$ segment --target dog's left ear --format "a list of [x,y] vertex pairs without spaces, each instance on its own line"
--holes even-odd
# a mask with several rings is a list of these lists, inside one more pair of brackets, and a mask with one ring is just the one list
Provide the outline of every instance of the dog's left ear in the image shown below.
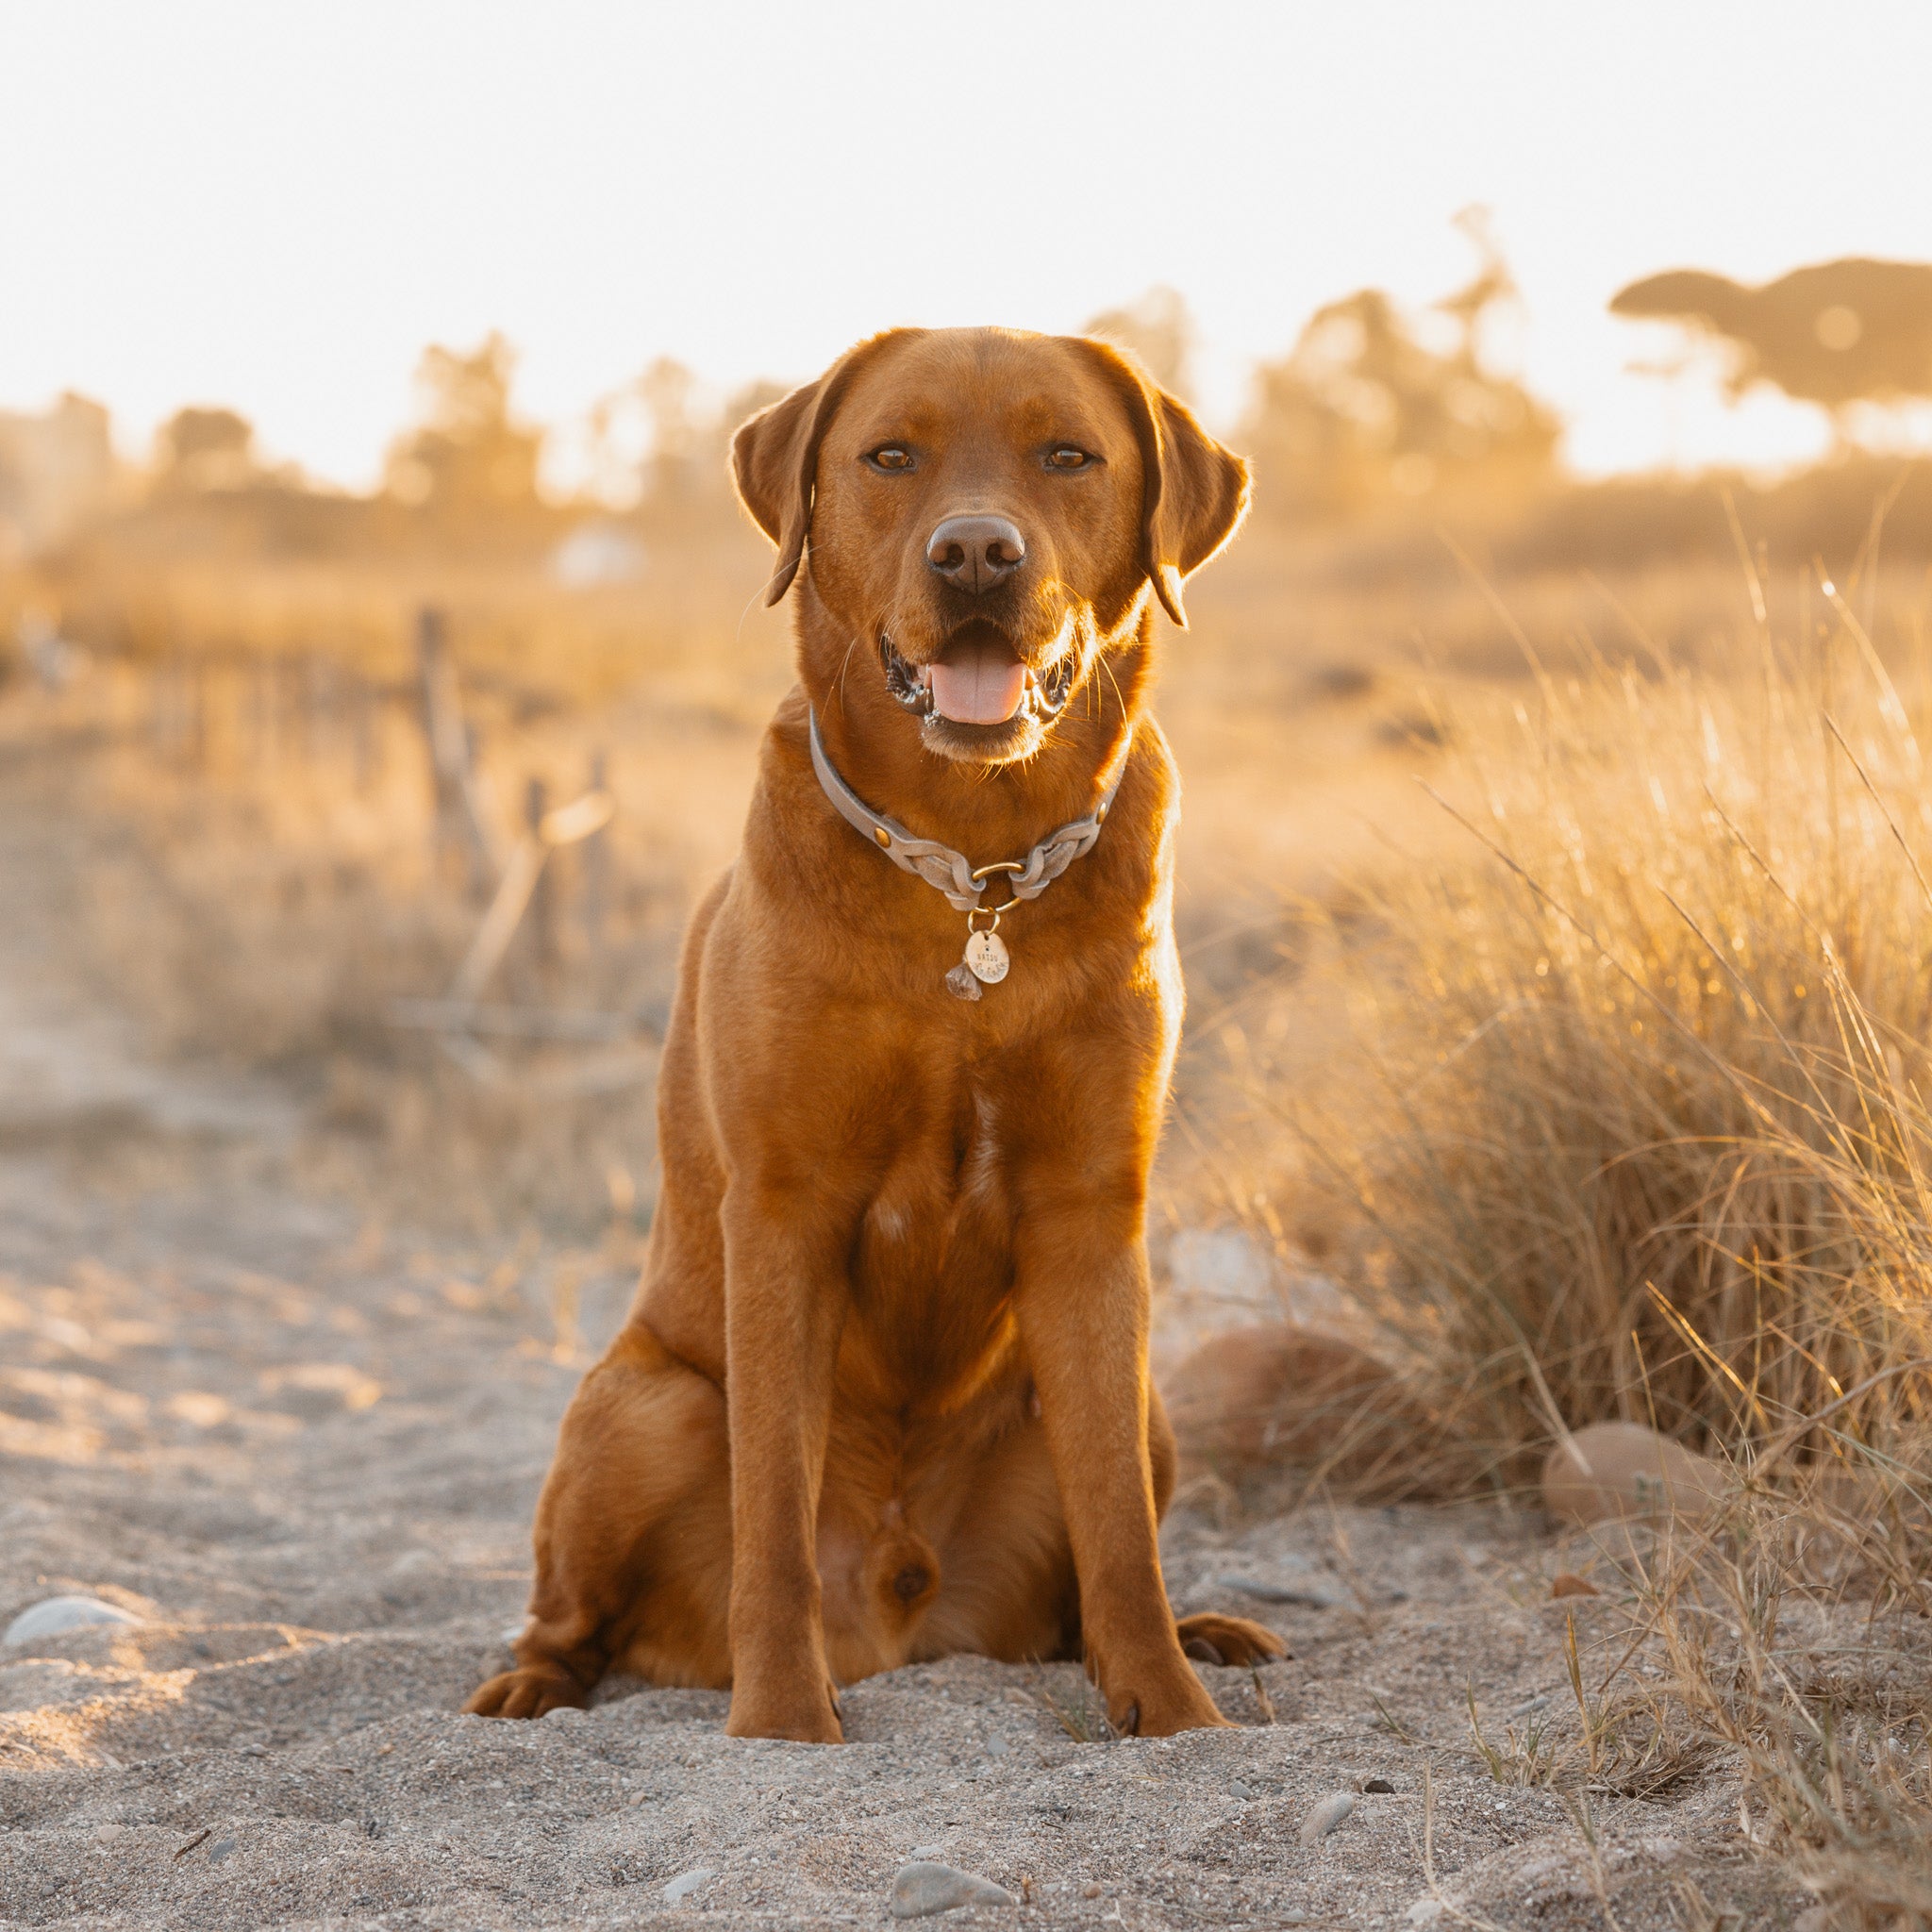
[[1104,341],[1085,339],[1127,410],[1140,447],[1143,471],[1141,563],[1167,614],[1178,627],[1187,628],[1181,580],[1211,559],[1236,533],[1249,507],[1252,486],[1248,463],[1206,434],[1185,404],[1159,388],[1128,358]]
[[820,447],[843,396],[859,369],[874,358],[883,345],[907,331],[894,330],[873,337],[852,348],[822,376],[747,420],[734,435],[731,453],[733,481],[744,507],[779,551],[764,601],[770,607],[783,599],[801,566],[808,535]]

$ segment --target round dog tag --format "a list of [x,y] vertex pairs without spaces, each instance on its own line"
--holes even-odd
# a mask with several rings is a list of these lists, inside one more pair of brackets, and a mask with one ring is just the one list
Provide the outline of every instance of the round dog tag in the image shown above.
[[973,932],[969,937],[964,951],[964,964],[978,981],[989,985],[997,984],[1008,975],[1011,960],[1007,947],[995,931]]

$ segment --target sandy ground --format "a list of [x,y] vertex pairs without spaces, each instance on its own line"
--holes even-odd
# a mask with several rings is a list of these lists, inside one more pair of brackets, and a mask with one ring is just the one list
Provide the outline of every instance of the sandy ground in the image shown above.
[[[308,1121],[293,1094],[208,1069],[156,1065],[60,950],[85,854],[41,815],[0,817],[0,1621],[62,1592],[108,1598],[139,1621],[0,1648],[0,1924],[487,1928],[704,1922],[721,1926],[885,1924],[893,1875],[914,1853],[997,1880],[1023,1902],[952,1914],[955,1924],[1686,1926],[1787,1924],[1805,1904],[1740,1837],[1738,1786],[1721,1765],[1691,1765],[1646,1798],[1593,1799],[1594,1853],[1552,1790],[1496,1781],[1470,1747],[1469,1696],[1491,1737],[1529,1733],[1568,1693],[1561,1641],[1571,1610],[1586,1659],[1617,1643],[1625,1612],[1607,1571],[1605,1596],[1550,1602],[1550,1577],[1591,1561],[1532,1517],[1493,1507],[1298,1510],[1256,1518],[1205,1494],[1170,1520],[1164,1549],[1175,1605],[1265,1616],[1291,1641],[1292,1658],[1258,1673],[1203,1669],[1235,1729],[1166,1740],[1109,1740],[1079,1671],[952,1659],[849,1687],[842,1748],[726,1740],[724,1696],[610,1683],[591,1709],[514,1725],[458,1714],[469,1689],[501,1664],[528,1584],[527,1524],[564,1401],[626,1298],[634,1257],[524,1245],[478,1253],[379,1226],[297,1184]],[[1354,1808],[1328,1836],[1304,1842],[1308,1814],[1341,1791]]]

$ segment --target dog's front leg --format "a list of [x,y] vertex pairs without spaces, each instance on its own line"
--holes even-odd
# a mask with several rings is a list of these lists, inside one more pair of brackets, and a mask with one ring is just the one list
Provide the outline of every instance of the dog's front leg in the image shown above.
[[1138,1214],[1122,1208],[1056,1203],[1022,1219],[1018,1247],[1018,1308],[1075,1563],[1084,1643],[1114,1724],[1125,1732],[1155,1736],[1226,1724],[1181,1651],[1161,1573],[1148,1429],[1148,1271]]
[[844,1235],[824,1224],[824,1208],[802,1189],[771,1190],[734,1181],[724,1203],[727,1393],[732,1503],[733,1563],[729,1615],[733,1689],[727,1734],[823,1742],[843,1740],[824,1653],[816,1531],[838,1346],[848,1298]]

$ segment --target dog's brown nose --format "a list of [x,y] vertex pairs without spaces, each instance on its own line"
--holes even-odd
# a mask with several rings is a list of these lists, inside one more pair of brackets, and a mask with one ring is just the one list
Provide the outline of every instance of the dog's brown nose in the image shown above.
[[925,550],[929,565],[939,575],[961,590],[974,593],[985,592],[1010,575],[1025,558],[1025,542],[1016,525],[1003,517],[967,514],[945,519],[933,530]]

